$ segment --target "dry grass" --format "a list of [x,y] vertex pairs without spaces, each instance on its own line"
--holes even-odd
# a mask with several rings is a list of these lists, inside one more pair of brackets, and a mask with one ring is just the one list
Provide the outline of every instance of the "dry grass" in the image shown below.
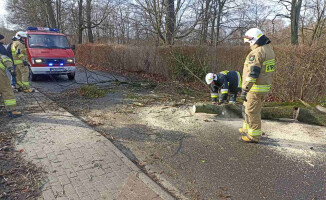
[[[111,45],[102,45],[79,45],[77,48],[77,57],[78,61],[84,64],[102,67],[117,71],[141,72],[152,75],[157,75],[164,77],[168,80],[173,80],[191,82],[199,81],[193,75],[198,76],[202,81],[206,72],[218,72],[225,69],[242,71],[244,60],[249,51],[248,46],[225,46],[216,48],[201,46],[186,46],[158,47]],[[277,58],[277,69],[273,79],[273,87],[271,94],[273,100],[288,101],[293,101],[300,99],[312,102],[317,102],[324,98],[326,94],[326,47],[316,46],[304,46],[276,45],[274,48]]]

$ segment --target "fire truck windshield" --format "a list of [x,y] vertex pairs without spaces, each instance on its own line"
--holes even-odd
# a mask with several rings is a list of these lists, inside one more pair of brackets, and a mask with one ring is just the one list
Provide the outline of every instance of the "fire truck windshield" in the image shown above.
[[67,40],[66,36],[60,35],[54,35],[30,34],[28,38],[28,43],[30,48],[38,48],[57,49],[66,49],[70,48],[70,46]]

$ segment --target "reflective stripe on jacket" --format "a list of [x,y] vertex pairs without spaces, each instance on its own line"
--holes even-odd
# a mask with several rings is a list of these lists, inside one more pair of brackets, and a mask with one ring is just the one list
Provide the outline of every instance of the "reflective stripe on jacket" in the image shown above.
[[5,70],[6,68],[14,66],[13,65],[12,61],[8,56],[4,55],[1,55],[0,53],[0,68]]

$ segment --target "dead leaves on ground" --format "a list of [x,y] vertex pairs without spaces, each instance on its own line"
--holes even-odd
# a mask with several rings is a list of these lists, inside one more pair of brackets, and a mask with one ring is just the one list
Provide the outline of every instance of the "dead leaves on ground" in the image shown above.
[[97,126],[104,125],[104,123],[97,121],[90,120],[86,122],[88,123],[88,124],[92,126]]

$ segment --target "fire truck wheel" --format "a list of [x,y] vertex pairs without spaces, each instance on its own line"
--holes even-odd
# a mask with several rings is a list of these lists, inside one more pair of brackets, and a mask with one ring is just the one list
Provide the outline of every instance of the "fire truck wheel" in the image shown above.
[[67,75],[69,80],[74,80],[75,78],[75,73],[71,73],[73,74],[69,74]]
[[30,74],[30,78],[33,82],[37,81],[38,75],[31,73]]

